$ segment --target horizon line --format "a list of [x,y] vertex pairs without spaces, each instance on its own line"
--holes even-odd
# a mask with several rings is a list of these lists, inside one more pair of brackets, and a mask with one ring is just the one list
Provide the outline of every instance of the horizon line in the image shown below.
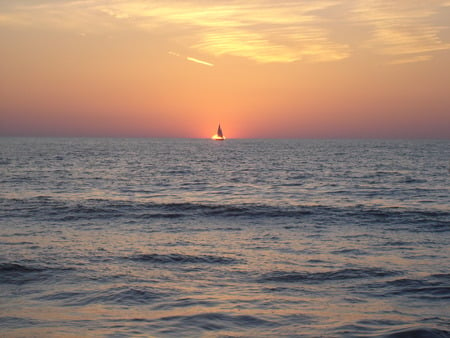
[[[335,137],[329,136],[331,137],[227,137],[226,141],[233,140],[388,140],[403,140],[407,141],[434,140],[445,140],[450,141],[450,137]],[[46,138],[73,139],[77,138],[82,139],[82,138],[91,139],[167,139],[190,140],[211,140],[211,137],[187,137],[165,136],[110,136],[100,135],[96,136],[88,135],[0,135],[0,138]]]

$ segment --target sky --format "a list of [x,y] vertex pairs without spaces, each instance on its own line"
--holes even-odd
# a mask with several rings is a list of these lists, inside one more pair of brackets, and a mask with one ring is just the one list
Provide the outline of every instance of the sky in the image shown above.
[[0,136],[82,136],[207,138],[214,134],[220,122],[226,138],[450,138],[450,0],[290,0],[151,0],[0,0]]

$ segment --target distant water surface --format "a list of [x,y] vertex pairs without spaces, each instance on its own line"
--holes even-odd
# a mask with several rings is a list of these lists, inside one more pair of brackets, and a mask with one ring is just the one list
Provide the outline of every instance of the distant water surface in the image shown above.
[[296,337],[450,337],[450,141],[272,140],[228,140],[220,143],[208,140],[154,139],[0,138],[0,335],[8,337],[23,336],[97,336],[114,337],[143,336]]

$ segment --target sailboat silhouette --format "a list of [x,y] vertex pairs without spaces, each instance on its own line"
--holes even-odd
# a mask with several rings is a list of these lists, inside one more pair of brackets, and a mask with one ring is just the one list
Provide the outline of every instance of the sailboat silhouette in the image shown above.
[[221,141],[225,140],[225,138],[222,131],[220,124],[219,124],[217,132],[217,134],[216,134],[211,138],[214,140]]

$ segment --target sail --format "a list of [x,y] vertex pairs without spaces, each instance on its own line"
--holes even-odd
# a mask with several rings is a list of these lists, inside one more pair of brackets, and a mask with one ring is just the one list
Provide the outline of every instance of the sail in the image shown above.
[[217,133],[211,137],[213,138],[212,139],[217,141],[221,141],[225,140],[225,138],[222,131],[220,124],[218,126]]

